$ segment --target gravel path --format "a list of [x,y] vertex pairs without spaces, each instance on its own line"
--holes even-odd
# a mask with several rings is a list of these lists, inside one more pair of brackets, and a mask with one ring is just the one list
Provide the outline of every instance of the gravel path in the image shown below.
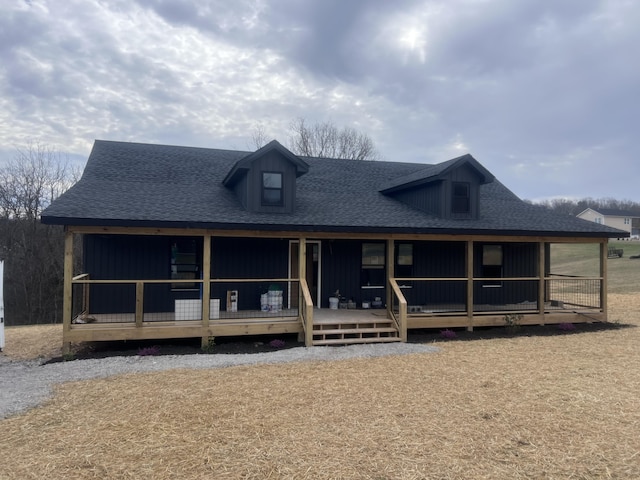
[[266,353],[225,355],[221,354],[212,354],[116,357],[101,359],[80,360],[42,365],[39,360],[25,361],[14,361],[0,353],[0,419],[16,414],[37,406],[51,397],[53,385],[65,382],[98,378],[127,373],[149,372],[180,368],[221,368],[240,365],[271,364],[304,361],[322,361],[339,360],[363,357],[378,357],[392,355],[435,352],[438,348],[421,344],[395,343],[391,344],[376,344],[335,347],[295,348]]

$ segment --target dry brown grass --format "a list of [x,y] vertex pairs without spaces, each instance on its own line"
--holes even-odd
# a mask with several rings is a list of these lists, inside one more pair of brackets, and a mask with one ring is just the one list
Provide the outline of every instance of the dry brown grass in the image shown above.
[[[155,478],[410,478],[577,478],[640,478],[640,328],[546,337],[524,337],[441,343],[441,353],[334,362],[253,366],[201,371],[177,371],[123,376],[62,385],[48,404],[0,423],[0,478]],[[611,319],[638,325],[640,317],[640,297],[631,295],[610,295]]]
[[60,356],[62,344],[62,324],[55,325],[36,325],[9,327],[5,328],[5,346],[3,353],[8,356],[15,359],[22,360],[42,358],[47,359]]

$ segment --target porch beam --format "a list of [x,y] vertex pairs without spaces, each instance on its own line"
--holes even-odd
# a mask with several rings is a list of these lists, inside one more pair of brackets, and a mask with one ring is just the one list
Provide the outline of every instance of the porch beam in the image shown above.
[[470,239],[467,243],[466,255],[467,273],[467,293],[466,297],[467,309],[467,331],[473,331],[474,313],[474,241]]
[[74,233],[68,229],[65,229],[64,249],[63,284],[63,340],[62,351],[63,355],[69,354],[71,343],[68,338],[71,329],[72,313],[72,305],[73,301],[72,294],[73,262],[73,255]]
[[211,235],[205,234],[203,238],[202,267],[202,276],[203,280],[202,287],[202,323],[203,331],[201,341],[202,348],[208,347],[209,341],[210,304],[211,274]]
[[[568,237],[515,235],[511,236],[491,235],[470,235],[448,234],[414,233],[372,233],[350,232],[324,232],[314,231],[304,236],[315,239],[342,239],[365,240],[396,240],[451,241],[500,242],[504,243],[515,242],[526,242],[533,243],[543,241],[555,243],[592,243],[607,242],[607,238],[593,237]],[[297,231],[277,230],[279,231],[233,230],[176,228],[126,227],[70,226],[66,227],[73,233],[86,234],[112,234],[135,235],[174,236],[203,236],[208,235],[220,237],[269,238],[286,238],[295,239],[300,238],[301,232]]]

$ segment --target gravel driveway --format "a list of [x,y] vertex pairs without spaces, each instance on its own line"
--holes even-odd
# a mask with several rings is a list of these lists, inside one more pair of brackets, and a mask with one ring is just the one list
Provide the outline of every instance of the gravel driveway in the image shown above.
[[53,385],[65,382],[97,378],[127,373],[159,371],[178,368],[221,368],[240,365],[271,364],[304,361],[320,361],[341,360],[362,357],[375,357],[434,352],[439,350],[435,347],[421,344],[394,343],[390,344],[375,344],[332,347],[294,348],[266,353],[221,355],[213,354],[114,357],[101,359],[78,360],[60,363],[42,364],[39,360],[23,361],[14,361],[0,353],[0,419],[25,411],[40,404],[51,397]]

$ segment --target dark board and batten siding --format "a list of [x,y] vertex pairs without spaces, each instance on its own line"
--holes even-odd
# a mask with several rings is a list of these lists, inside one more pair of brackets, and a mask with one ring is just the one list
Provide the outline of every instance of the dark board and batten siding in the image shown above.
[[[212,278],[258,279],[263,278],[288,278],[289,252],[289,240],[285,239],[220,238],[212,238],[211,271]],[[242,310],[260,310],[260,294],[266,293],[272,282],[263,282],[237,283],[211,283],[211,298],[221,298],[221,308],[226,308],[226,290],[238,290],[238,308]],[[288,285],[284,282],[277,282],[277,286],[282,289],[285,302],[288,297]]]
[[[468,165],[463,165],[442,178],[392,193],[393,198],[418,210],[446,219],[475,219],[479,218],[480,184],[481,178],[475,169]],[[453,184],[458,182],[469,184],[469,205],[470,211],[466,213],[454,213],[452,208],[453,196]]]
[[[197,262],[202,272],[202,237],[173,237],[98,235],[85,235],[84,240],[84,270],[93,280],[132,280],[171,279],[171,244],[177,240],[193,239],[196,243]],[[213,238],[212,243],[211,268],[212,278],[288,278],[288,240],[273,239]],[[117,285],[92,284],[91,289],[91,308],[93,313],[131,313],[135,304],[135,284]],[[172,290],[170,283],[145,285],[144,311],[149,312],[169,312],[174,310],[175,299],[199,298],[200,289],[182,290]],[[226,290],[239,290],[239,309],[260,309],[260,294],[266,292],[270,282],[252,282],[248,283],[212,283],[211,298],[221,298],[221,308],[226,308]],[[281,283],[280,287],[287,293],[287,284]]]
[[248,200],[247,181],[247,177],[243,175],[237,182],[234,187],[234,191],[238,199],[242,203],[243,208],[248,209]]
[[[516,304],[526,302],[537,303],[538,287],[538,281],[503,281],[499,287],[487,287],[481,280],[474,283],[474,303],[491,305],[510,304]],[[491,243],[495,245],[501,245],[503,253],[502,277],[506,278],[523,277],[536,277],[538,265],[538,243]],[[474,248],[474,277],[479,278],[483,277],[482,267],[483,243],[475,243]]]
[[[255,160],[251,169],[247,172],[246,183],[243,188],[246,188],[247,209],[250,211],[268,213],[293,213],[295,204],[296,170],[296,166],[277,152],[270,152],[270,153]],[[262,205],[262,172],[281,172],[283,183],[283,206],[266,206]]]
[[[84,271],[94,279],[119,280],[170,279],[171,246],[177,237],[99,235],[86,235],[84,241]],[[214,237],[212,241],[211,262],[212,279],[239,278],[289,278],[289,239],[232,238]],[[377,297],[384,299],[386,288],[372,289],[362,288],[362,245],[366,242],[359,240],[324,240],[322,244],[321,287],[322,293],[319,305],[326,309],[329,305],[329,298],[337,290],[348,299],[354,300],[358,306]],[[466,242],[428,241],[414,241],[413,246],[413,262],[408,277],[423,278],[466,278]],[[482,252],[484,243],[474,243],[474,299],[476,304],[494,304],[531,302],[537,299],[538,281],[503,281],[499,287],[487,288],[482,280]],[[401,281],[408,305],[450,304],[463,304],[466,299],[466,280],[454,281],[410,281]],[[538,243],[498,243],[503,249],[502,277],[537,277]],[[94,313],[116,313],[131,312],[135,299],[135,285],[91,285],[91,306]],[[260,308],[260,295],[269,289],[270,281],[261,282],[213,283],[211,287],[211,298],[221,298],[221,308],[226,308],[226,290],[239,290],[239,309],[251,310]],[[144,309],[148,312],[174,311],[174,300],[181,298],[198,298],[201,290],[181,291],[172,290],[170,283],[145,286]],[[178,237],[194,239],[198,255],[198,262],[201,271],[202,237]],[[286,299],[288,295],[288,282],[279,282]]]
[[329,307],[329,297],[333,296],[338,289],[341,295],[356,302],[360,305],[363,298],[363,294],[360,283],[360,278],[362,255],[362,242],[358,240],[329,240],[322,243],[322,276],[321,280],[322,290],[321,307],[325,308]]
[[[102,235],[84,235],[84,272],[89,274],[92,280],[129,280],[152,279],[170,279],[171,245],[172,237]],[[129,313],[135,310],[135,284],[109,285],[94,283],[91,287],[91,309],[93,313]],[[176,298],[190,298],[191,292],[171,292],[171,284],[155,284],[145,286],[144,309],[148,312],[173,311],[173,303]],[[194,237],[197,251],[202,249],[202,238]]]
[[[426,242],[413,242],[413,268],[412,276],[418,278],[462,278],[466,276],[466,242],[424,241]],[[455,281],[429,281],[413,282],[401,281],[400,284],[412,286],[402,290],[409,305],[416,305],[464,303],[466,292],[465,282]]]
[[[452,171],[444,185],[442,198],[444,207],[443,212],[445,218],[467,219],[470,218],[477,219],[479,215],[479,185],[480,179],[477,171],[468,165],[465,165]],[[460,182],[469,184],[470,192],[470,212],[461,214],[459,213],[453,213],[452,205],[453,193],[453,183]]]
[[443,214],[442,210],[443,206],[442,193],[443,189],[442,182],[433,182],[433,183],[416,187],[398,192],[393,194],[395,199],[419,210],[438,216]]

